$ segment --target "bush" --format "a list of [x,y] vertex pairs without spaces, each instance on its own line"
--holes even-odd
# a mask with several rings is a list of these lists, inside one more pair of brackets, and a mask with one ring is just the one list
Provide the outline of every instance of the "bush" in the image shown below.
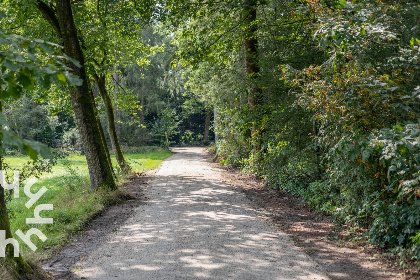
[[216,142],[216,156],[220,163],[220,164],[224,165],[241,166],[244,158],[247,154],[246,149],[250,145],[243,141],[241,146],[233,137],[229,139],[222,139]]
[[62,148],[69,151],[73,153],[78,152],[82,152],[82,148],[83,148],[81,137],[77,128],[73,128],[69,130],[65,132],[64,132],[61,143]]
[[195,134],[194,132],[190,130],[186,130],[181,137],[181,145],[185,145],[189,146],[194,145],[199,145],[200,143],[200,136],[199,134]]
[[412,241],[420,229],[420,201],[418,197],[420,172],[420,131],[419,124],[405,124],[374,131],[366,137],[343,138],[338,142],[330,156],[329,178],[323,183],[313,183],[310,188],[312,192],[306,199],[321,210],[334,211],[330,209],[332,207],[336,209],[335,213],[340,220],[349,223],[353,223],[370,229],[369,234],[371,243],[399,251],[410,251],[413,256],[418,256],[418,244]]
[[420,200],[418,199],[412,203],[406,205],[396,202],[389,204],[385,201],[378,202],[376,206],[377,207],[375,219],[369,233],[372,243],[385,247],[398,248],[411,247],[413,246],[418,248],[414,253],[419,259],[420,255],[420,251],[418,247],[418,242],[414,242],[418,236],[418,232],[420,231]]
[[314,152],[311,146],[301,150],[296,146],[284,141],[278,141],[276,142],[268,142],[268,148],[261,155],[262,159],[257,165],[259,168],[258,172],[271,186],[280,188],[293,193],[299,192],[299,189],[307,187],[309,183],[318,178],[319,173]]

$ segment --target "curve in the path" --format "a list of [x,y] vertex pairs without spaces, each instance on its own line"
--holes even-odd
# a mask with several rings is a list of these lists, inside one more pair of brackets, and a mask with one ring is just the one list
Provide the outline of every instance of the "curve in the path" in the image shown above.
[[222,170],[210,167],[203,157],[204,150],[200,148],[179,148],[174,150],[176,154],[164,161],[154,176],[146,191],[148,202],[135,210],[135,214],[105,243],[76,265],[74,273],[78,278],[103,280],[112,279],[136,280],[197,279],[233,279],[248,280],[261,279],[268,280],[291,279],[328,279],[311,259],[296,247],[290,239],[260,218],[244,195],[230,188],[219,179]]

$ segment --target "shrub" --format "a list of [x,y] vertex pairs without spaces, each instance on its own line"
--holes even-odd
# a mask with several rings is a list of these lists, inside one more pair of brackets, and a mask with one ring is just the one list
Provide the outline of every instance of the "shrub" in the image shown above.
[[64,133],[62,138],[61,145],[63,149],[68,150],[68,151],[73,153],[77,152],[81,152],[83,147],[81,137],[79,133],[77,128],[72,128]]

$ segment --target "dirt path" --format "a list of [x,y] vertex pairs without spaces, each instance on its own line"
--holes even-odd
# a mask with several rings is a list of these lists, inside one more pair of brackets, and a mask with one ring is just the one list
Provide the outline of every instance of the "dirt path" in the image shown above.
[[145,191],[147,202],[133,209],[131,217],[126,220],[98,246],[94,246],[86,255],[74,264],[72,279],[150,279],[262,279],[266,280],[277,279],[329,279],[309,257],[294,245],[288,236],[267,223],[250,204],[244,194],[229,187],[221,178],[225,171],[209,164],[203,157],[204,148],[179,148],[174,150],[176,154],[165,161],[154,175]]

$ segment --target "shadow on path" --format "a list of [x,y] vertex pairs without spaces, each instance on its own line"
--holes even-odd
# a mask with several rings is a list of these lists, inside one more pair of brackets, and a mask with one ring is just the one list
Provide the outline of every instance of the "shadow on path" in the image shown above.
[[136,208],[133,214],[105,244],[97,248],[85,258],[77,263],[74,272],[77,277],[88,279],[148,279],[265,279],[269,280],[282,279],[328,279],[325,274],[319,271],[316,264],[305,254],[295,247],[287,235],[277,231],[258,216],[258,212],[250,206],[249,200],[242,193],[230,188],[220,180],[221,170],[210,167],[201,156],[203,149],[197,148],[176,149],[177,154],[165,161],[159,169],[146,192],[147,203]]

